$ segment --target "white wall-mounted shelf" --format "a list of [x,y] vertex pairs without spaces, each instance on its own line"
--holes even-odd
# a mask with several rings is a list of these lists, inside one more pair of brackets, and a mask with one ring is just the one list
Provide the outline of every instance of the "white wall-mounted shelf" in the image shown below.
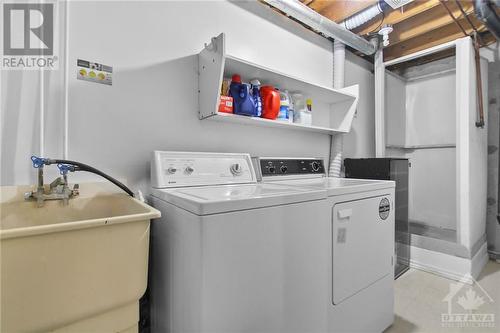
[[392,145],[390,144],[386,145],[386,148],[399,149],[429,149],[450,148],[455,148],[457,144],[451,143],[447,144],[441,144],[413,145]]
[[[211,41],[199,54],[199,118],[255,126],[262,126],[316,132],[327,134],[345,133],[350,131],[358,100],[359,86],[355,85],[341,89],[334,89],[306,81],[227,54],[225,50],[225,37],[222,33]],[[293,92],[301,92],[305,97],[313,99],[313,122],[312,126],[261,118],[244,116],[227,113],[219,113],[218,109],[220,94],[220,88],[224,77],[230,77],[235,73],[240,74],[243,78],[249,80],[257,77],[263,85],[269,84]]]

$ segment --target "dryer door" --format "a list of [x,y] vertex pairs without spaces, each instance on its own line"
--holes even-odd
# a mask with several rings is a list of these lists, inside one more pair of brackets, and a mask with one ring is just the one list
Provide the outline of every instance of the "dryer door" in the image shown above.
[[333,289],[333,304],[338,304],[367,287],[388,274],[393,274],[394,223],[394,216],[391,196],[379,196],[334,204],[333,210],[332,227],[333,233],[332,246],[333,272],[332,277]]

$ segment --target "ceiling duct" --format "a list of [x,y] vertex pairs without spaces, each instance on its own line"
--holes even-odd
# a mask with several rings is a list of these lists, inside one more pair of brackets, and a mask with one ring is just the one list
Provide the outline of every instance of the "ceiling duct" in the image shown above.
[[385,0],[379,0],[377,3],[366,9],[360,12],[353,15],[341,23],[346,29],[351,30],[371,20],[380,14],[388,7],[389,7]]
[[341,25],[323,16],[297,0],[262,0],[266,3],[278,9],[291,17],[328,37],[339,41],[361,52],[366,55],[374,54],[377,49],[375,45],[346,29]]

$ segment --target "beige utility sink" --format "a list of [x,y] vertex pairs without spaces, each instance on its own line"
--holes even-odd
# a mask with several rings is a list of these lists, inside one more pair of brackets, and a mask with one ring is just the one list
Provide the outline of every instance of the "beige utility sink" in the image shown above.
[[110,191],[108,186],[86,184],[80,187],[81,195],[69,201],[69,205],[63,206],[61,201],[46,201],[44,207],[38,208],[35,202],[24,201],[23,195],[31,187],[1,187],[0,208],[1,220],[0,237],[1,296],[0,331],[4,333],[23,332],[136,332],[139,318],[138,301],[146,290],[147,276],[150,220],[160,216],[159,211],[125,194]]

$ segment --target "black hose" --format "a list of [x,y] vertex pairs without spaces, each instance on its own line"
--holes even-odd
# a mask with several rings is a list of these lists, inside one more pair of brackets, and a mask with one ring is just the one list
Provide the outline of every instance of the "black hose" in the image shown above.
[[134,197],[134,193],[125,185],[119,181],[112,177],[93,167],[83,163],[69,160],[51,159],[47,159],[46,163],[47,165],[54,164],[66,164],[71,165],[75,167],[73,171],[84,171],[93,173],[98,175],[106,179],[114,184],[131,196]]

